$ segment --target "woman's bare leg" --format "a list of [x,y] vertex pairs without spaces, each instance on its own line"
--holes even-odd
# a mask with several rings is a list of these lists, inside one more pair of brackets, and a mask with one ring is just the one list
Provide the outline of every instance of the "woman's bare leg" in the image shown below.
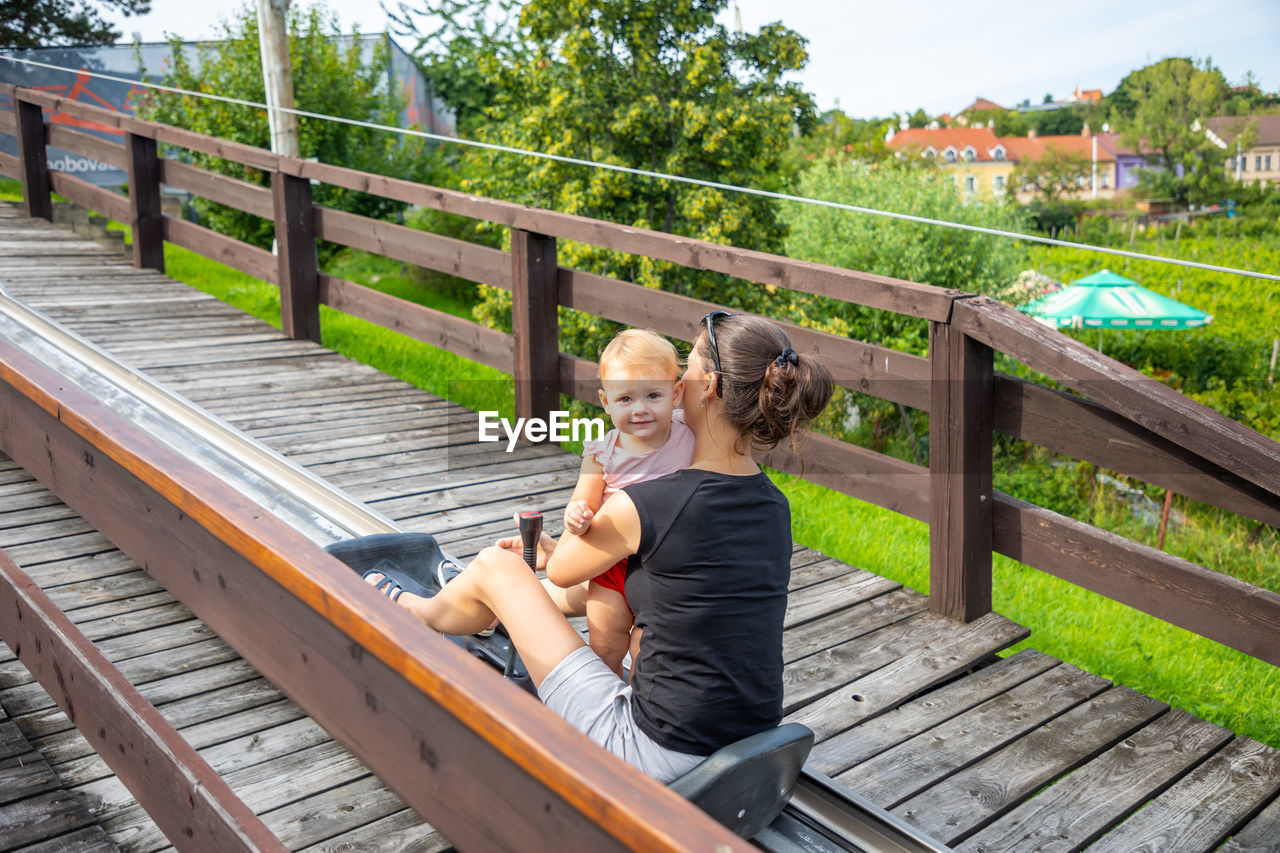
[[494,547],[484,549],[469,566],[434,597],[424,598],[405,593],[397,600],[431,628],[444,633],[467,635],[480,631],[498,617],[511,637],[536,687],[569,654],[586,644],[544,589],[540,580],[517,554]]

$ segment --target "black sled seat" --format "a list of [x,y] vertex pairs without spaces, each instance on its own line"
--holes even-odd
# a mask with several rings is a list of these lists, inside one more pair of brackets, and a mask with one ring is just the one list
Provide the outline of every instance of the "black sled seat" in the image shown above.
[[799,723],[788,723],[721,748],[696,767],[670,784],[670,788],[684,797],[741,837],[750,839],[772,822],[786,806],[815,740],[813,732]]

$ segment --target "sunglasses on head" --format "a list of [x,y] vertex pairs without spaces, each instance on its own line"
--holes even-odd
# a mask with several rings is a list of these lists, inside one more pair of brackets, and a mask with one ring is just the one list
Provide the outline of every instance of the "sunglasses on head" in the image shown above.
[[716,386],[716,393],[718,397],[723,397],[722,378],[722,371],[714,329],[714,321],[721,317],[734,316],[731,312],[718,310],[708,313],[703,319],[706,330],[710,351],[717,377]]

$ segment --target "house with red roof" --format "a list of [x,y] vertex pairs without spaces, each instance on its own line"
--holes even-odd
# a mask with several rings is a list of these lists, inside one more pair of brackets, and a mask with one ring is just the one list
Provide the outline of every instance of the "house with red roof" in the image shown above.
[[[1019,163],[1041,159],[1050,149],[1079,155],[1091,165],[1079,178],[1079,188],[1073,195],[1078,198],[1111,198],[1116,191],[1117,161],[1115,134],[1102,134],[1049,136],[997,137],[990,128],[913,129],[891,132],[886,144],[901,156],[914,155],[933,158],[947,171],[954,173],[958,188],[968,196],[1002,197],[1012,184],[1013,172]],[[1014,187],[1018,201],[1028,201],[1034,196],[1030,188]],[[1096,166],[1096,187],[1093,173]]]

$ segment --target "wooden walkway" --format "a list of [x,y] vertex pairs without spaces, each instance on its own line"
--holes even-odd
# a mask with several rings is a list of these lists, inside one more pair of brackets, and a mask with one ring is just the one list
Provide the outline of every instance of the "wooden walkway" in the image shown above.
[[[996,653],[1028,636],[1026,630],[995,613],[964,626],[928,614],[926,599],[901,585],[796,546],[785,638],[787,714],[818,732],[812,766],[959,849],[973,851],[1070,850],[1213,850],[1247,851],[1280,850],[1280,753],[1032,650],[1000,659]],[[436,534],[453,552],[467,557],[508,529],[513,509],[539,509],[556,519],[576,479],[577,459],[553,447],[521,448],[508,456],[489,445],[453,443],[474,414],[313,344],[290,341],[266,324],[71,234],[0,205],[0,281],[11,293],[408,527]],[[0,546],[36,581],[224,778],[291,850],[444,850],[449,844],[137,566],[12,462],[0,458]],[[20,662],[0,647],[0,850],[164,849],[168,842]],[[10,784],[19,774],[40,783]]]

